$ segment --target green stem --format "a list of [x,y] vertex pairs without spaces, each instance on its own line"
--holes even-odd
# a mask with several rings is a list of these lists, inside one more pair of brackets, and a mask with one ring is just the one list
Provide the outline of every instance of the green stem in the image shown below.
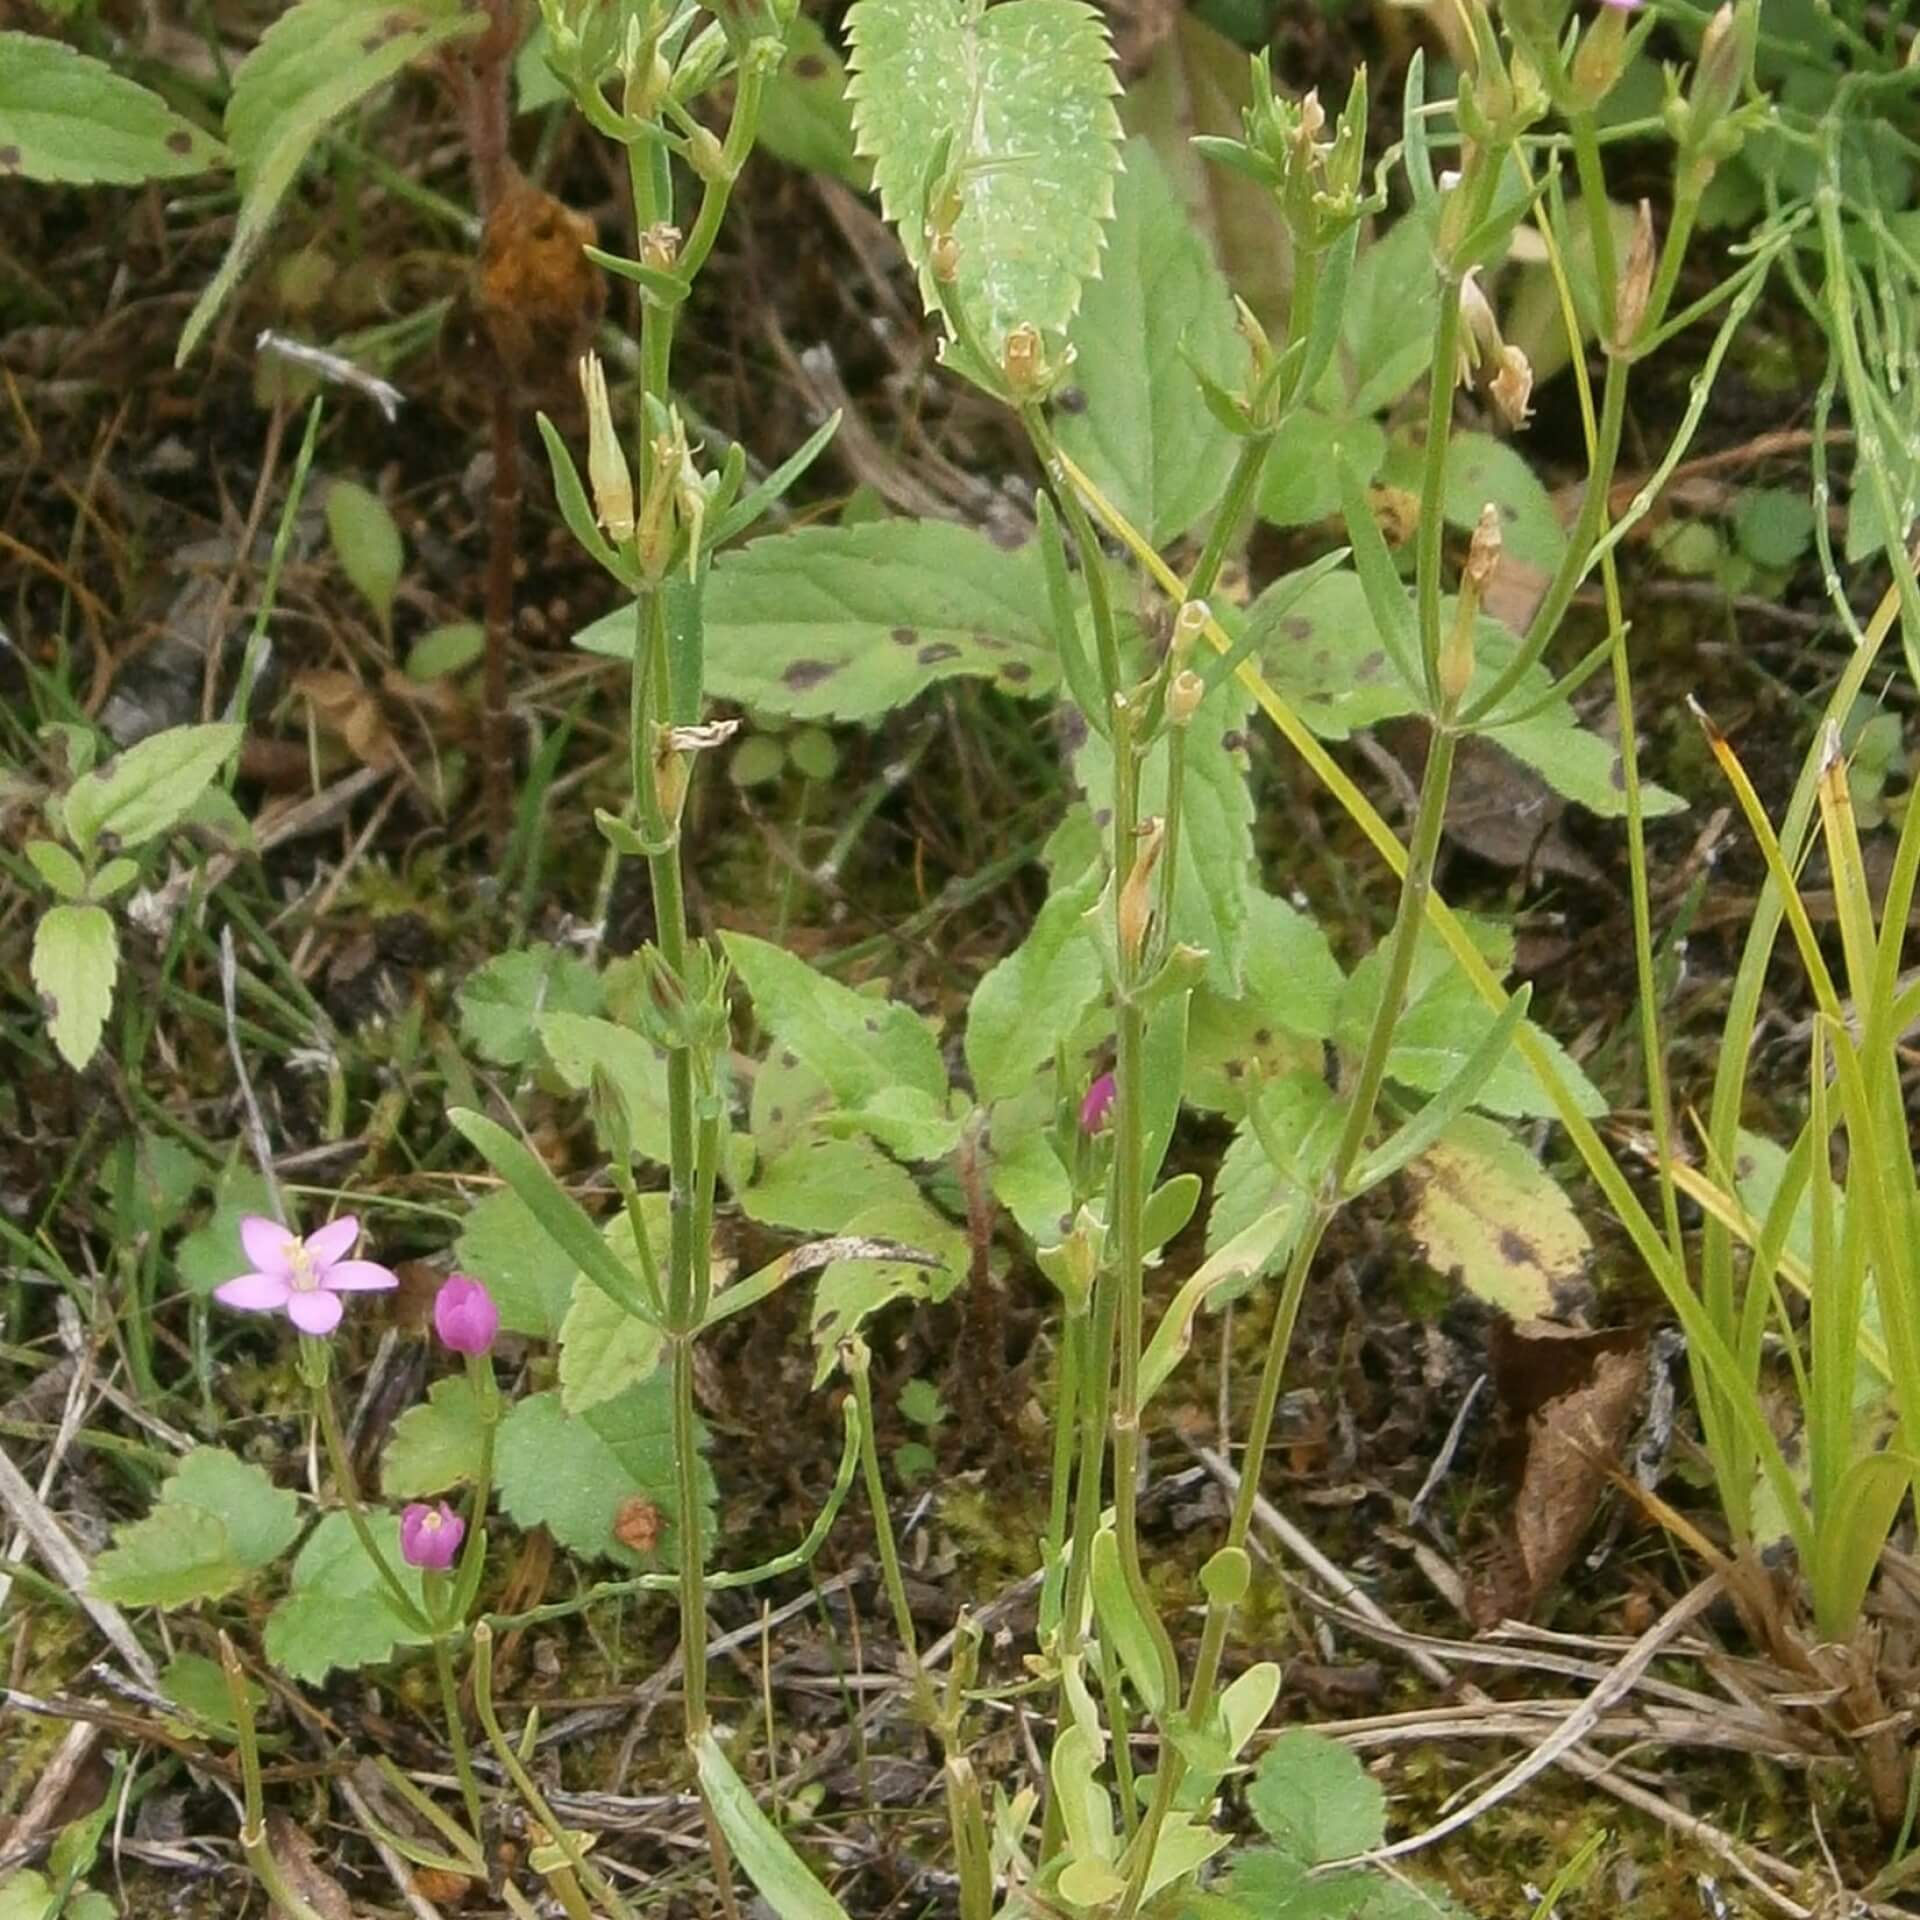
[[1205,545],[1188,581],[1187,598],[1204,600],[1212,593],[1243,520],[1253,502],[1277,429],[1256,433],[1243,440],[1220,507],[1216,512]]
[[492,1631],[484,1621],[473,1629],[475,1708],[494,1753],[532,1814],[567,1861],[573,1873],[618,1920],[635,1920],[633,1912],[610,1881],[589,1862],[574,1835],[560,1822],[506,1736],[497,1716],[492,1687]]
[[476,1844],[484,1846],[485,1827],[480,1795],[473,1768],[470,1749],[447,1635],[436,1633],[432,1645],[436,1674],[454,1762],[470,1827]]
[[356,1480],[339,1425],[330,1385],[323,1381],[314,1387],[314,1397],[323,1441],[338,1491],[361,1549],[374,1567],[400,1615],[412,1630],[428,1635],[433,1627],[375,1541],[358,1493]]
[[1103,687],[1110,703],[1118,698],[1124,684],[1117,630],[1103,552],[1091,520],[1060,459],[1058,447],[1042,409],[1032,404],[1020,408],[1020,418],[1047,476],[1050,491],[1073,536],[1087,590],[1097,658]]
[[1612,343],[1615,338],[1619,284],[1611,209],[1601,157],[1596,117],[1590,108],[1571,112],[1569,119],[1583,208],[1588,224],[1599,310],[1599,336],[1604,343]]

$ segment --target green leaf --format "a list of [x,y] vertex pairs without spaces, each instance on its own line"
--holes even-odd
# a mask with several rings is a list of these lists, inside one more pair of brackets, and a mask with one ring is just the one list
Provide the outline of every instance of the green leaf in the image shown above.
[[383,632],[390,632],[393,598],[404,568],[404,545],[391,512],[376,494],[352,481],[335,481],[327,491],[325,511],[331,544],[349,581],[373,609]]
[[381,1456],[380,1485],[387,1499],[412,1499],[473,1482],[480,1474],[485,1428],[480,1401],[470,1379],[462,1373],[434,1382],[426,1402],[409,1407],[396,1421]]
[[1309,1210],[1312,1188],[1326,1168],[1337,1139],[1340,1105],[1318,1072],[1300,1072],[1269,1082],[1262,1088],[1260,1114],[1266,1136],[1289,1161],[1291,1172],[1276,1168],[1249,1116],[1238,1129],[1215,1174],[1205,1245],[1210,1259],[1222,1256],[1262,1221],[1272,1223],[1257,1264],[1245,1271],[1248,1280],[1273,1269],[1289,1256]]
[[451,1108],[447,1116],[456,1129],[481,1152],[533,1215],[550,1244],[549,1259],[555,1248],[613,1297],[639,1313],[643,1305],[626,1269],[603,1241],[599,1228],[530,1149],[499,1125],[469,1109]]
[[115,1545],[95,1562],[89,1585],[101,1597],[125,1606],[178,1606],[231,1593],[244,1584],[251,1573],[283,1553],[299,1529],[296,1496],[275,1488],[263,1470],[218,1448],[203,1446],[190,1452],[164,1484],[151,1514],[115,1530]]
[[[1044,697],[1058,677],[1043,565],[1032,547],[1009,554],[972,529],[931,521],[889,520],[847,528],[813,528],[764,538],[720,557],[709,572],[703,601],[708,693],[761,713],[816,720],[873,720],[908,703],[939,681],[961,676],[992,679],[1005,693]],[[586,651],[626,660],[632,655],[636,620],[630,604],[583,630],[574,642]]]
[[1323,1042],[1332,1036],[1345,979],[1323,931],[1315,921],[1279,897],[1255,890],[1247,900],[1244,992],[1232,999],[1204,984],[1194,992],[1190,1015],[1184,1096],[1189,1103],[1238,1119],[1244,1112],[1248,1088],[1303,1071],[1319,1076],[1323,1066]]
[[948,1079],[936,1037],[923,1019],[906,1005],[852,990],[826,977],[797,956],[750,935],[728,932],[720,936],[727,955],[752,998],[757,1018],[778,1041],[821,1077],[839,1104],[853,1109],[892,1089],[910,1088],[944,1102]]
[[964,1053],[977,1097],[985,1103],[1018,1093],[1039,1066],[1052,1061],[1056,1046],[1072,1032],[1102,989],[1104,977],[1100,954],[1083,921],[1099,892],[1100,872],[1091,867],[1078,882],[1048,897],[1025,940],[988,970],[974,989],[967,1016]]
[[1378,1848],[1385,1836],[1384,1793],[1351,1752],[1331,1739],[1302,1728],[1283,1729],[1263,1755],[1247,1792],[1248,1809],[1263,1832],[1293,1859],[1310,1868]]
[[203,1224],[182,1236],[174,1251],[174,1267],[180,1286],[191,1294],[205,1295],[249,1266],[239,1239],[239,1222],[246,1214],[271,1214],[272,1202],[264,1181],[240,1148],[234,1149],[215,1189],[213,1212]]
[[1431,359],[1437,292],[1431,217],[1415,213],[1404,216],[1383,237],[1360,251],[1348,286],[1343,335],[1349,365],[1347,413],[1356,417],[1384,412],[1426,373]]
[[316,140],[330,123],[410,64],[450,40],[481,31],[488,17],[462,0],[303,0],[276,19],[240,66],[226,110],[225,130],[243,199],[229,251],[188,318],[175,356],[183,365],[259,249],[281,201]]
[[913,1177],[863,1138],[842,1138],[811,1131],[761,1162],[752,1181],[737,1196],[745,1213],[761,1224],[808,1232],[838,1233],[849,1214],[887,1203],[909,1205],[919,1196]]
[[112,1001],[118,963],[118,940],[113,920],[105,908],[89,904],[61,904],[46,910],[36,928],[31,959],[31,976],[46,1011],[49,1032],[61,1057],[76,1071],[86,1068],[97,1050]]
[[666,1059],[663,1051],[643,1035],[609,1020],[570,1012],[551,1012],[537,1015],[534,1027],[554,1069],[574,1092],[590,1093],[596,1071],[608,1077],[624,1111],[631,1147],[636,1154],[658,1164],[667,1164],[670,1154]]
[[1772,569],[1793,567],[1809,547],[1814,536],[1814,513],[1806,493],[1796,488],[1756,488],[1743,490],[1735,506],[1734,525],[1742,549],[1758,565]]
[[[387,1661],[398,1648],[426,1644],[427,1635],[410,1625],[400,1612],[378,1569],[363,1550],[347,1513],[335,1510],[322,1519],[296,1558],[289,1592],[268,1616],[263,1643],[267,1657],[297,1683],[318,1684],[333,1669],[353,1670]],[[421,1603],[421,1573],[401,1558],[398,1516],[377,1512],[366,1515],[373,1541],[417,1608]]]
[[1150,143],[1138,138],[1126,146],[1103,271],[1087,288],[1071,333],[1076,355],[1072,377],[1085,406],[1058,419],[1057,438],[1131,522],[1159,547],[1181,537],[1217,505],[1236,457],[1236,440],[1210,411],[1182,350],[1215,381],[1232,388],[1244,377],[1246,353],[1235,326],[1231,294]]
[[787,164],[834,177],[861,192],[868,186],[868,171],[856,152],[845,65],[816,21],[801,13],[788,31],[785,58],[764,87],[758,130],[758,144]]
[[404,666],[408,678],[421,683],[460,674],[478,662],[485,649],[485,628],[477,622],[466,621],[437,626],[421,636],[409,649]]
[[[523,1529],[545,1524],[561,1546],[586,1558],[611,1560],[632,1568],[674,1567],[683,1533],[673,1452],[671,1382],[667,1371],[657,1371],[650,1380],[576,1417],[566,1414],[558,1392],[541,1393],[516,1403],[502,1424],[498,1440],[497,1476],[502,1506]],[[656,1508],[671,1524],[657,1548],[643,1557],[619,1541],[615,1531],[624,1505],[637,1498]],[[701,1537],[710,1538],[714,1491],[700,1430]]]
[[62,803],[66,832],[84,853],[109,834],[124,848],[134,848],[169,830],[181,820],[239,745],[243,729],[237,724],[219,723],[172,728],[150,736],[73,783]]
[[1503,553],[1550,577],[1564,554],[1566,539],[1549,494],[1519,451],[1510,444],[1481,433],[1461,432],[1449,440],[1444,511],[1450,523],[1469,530],[1476,526],[1484,506],[1492,502],[1499,514]]
[[584,960],[543,943],[500,955],[470,974],[458,992],[462,1041],[487,1059],[503,1066],[523,1066],[536,1057],[540,1042],[538,1023],[542,1015],[553,1013],[597,1014],[604,996],[600,978]]
[[459,1269],[485,1282],[500,1309],[502,1327],[508,1331],[545,1339],[556,1337],[569,1306],[572,1283],[572,1266],[557,1255],[552,1240],[523,1200],[508,1188],[484,1197],[468,1214],[454,1252]]
[[1454,1274],[1469,1291],[1517,1319],[1550,1314],[1581,1280],[1592,1244],[1564,1192],[1526,1147],[1495,1122],[1469,1114],[1458,1120],[1407,1172],[1413,1199],[1407,1225],[1427,1261],[1441,1274]]
[[814,1387],[822,1386],[834,1368],[839,1342],[892,1301],[909,1298],[943,1301],[955,1290],[967,1270],[968,1245],[965,1233],[916,1194],[910,1202],[890,1201],[854,1212],[841,1230],[850,1235],[889,1239],[941,1257],[943,1265],[931,1268],[903,1262],[872,1260],[840,1260],[825,1267],[816,1283],[810,1329],[816,1352]]
[[954,233],[959,252],[958,278],[944,293],[963,305],[996,361],[1007,333],[1021,322],[1053,334],[1073,319],[1084,283],[1098,268],[1102,226],[1112,212],[1119,122],[1112,98],[1120,89],[1101,16],[1079,0],[1013,0],[985,8],[976,0],[857,0],[848,17],[853,77],[850,87],[859,152],[872,160],[881,203],[920,279],[929,312],[940,304],[929,263],[926,193],[931,169],[945,144],[948,166],[959,172],[964,200]]
[[36,838],[25,845],[24,852],[41,879],[60,899],[77,902],[86,895],[88,887],[87,877],[79,862],[67,848],[54,841]]
[[[217,1661],[196,1653],[179,1653],[170,1660],[161,1675],[161,1691],[193,1723],[230,1733],[234,1725],[232,1701],[225,1673]],[[245,1681],[246,1692],[257,1711],[265,1705],[268,1696],[265,1689],[252,1679]]]
[[15,177],[80,185],[99,183],[127,184],[204,172],[222,159],[221,144],[189,120],[173,112],[160,96],[113,72],[105,63],[55,41],[20,32],[0,32],[0,179]]
[[[560,1331],[559,1379],[564,1410],[570,1415],[580,1414],[652,1379],[664,1351],[665,1337],[660,1328],[627,1312],[584,1275],[575,1279],[571,1303]],[[668,1195],[650,1192],[639,1197],[657,1273],[665,1270],[669,1255]],[[637,1290],[642,1271],[635,1248],[631,1222],[624,1211],[608,1222],[604,1236],[610,1250],[634,1276]]]
[[704,1797],[751,1882],[779,1920],[848,1920],[845,1910],[812,1874],[739,1777],[711,1732],[703,1732],[695,1744],[696,1766]]
[[1166,1706],[1164,1674],[1149,1623],[1129,1585],[1122,1566],[1116,1536],[1110,1527],[1102,1527],[1094,1537],[1091,1586],[1102,1639],[1118,1653],[1121,1664],[1138,1697],[1157,1718]]
[[1288,415],[1277,433],[1262,476],[1258,510],[1263,519],[1280,526],[1308,525],[1332,517],[1341,510],[1341,464],[1349,464],[1363,485],[1377,476],[1387,453],[1386,434],[1372,418],[1331,415],[1301,407]]

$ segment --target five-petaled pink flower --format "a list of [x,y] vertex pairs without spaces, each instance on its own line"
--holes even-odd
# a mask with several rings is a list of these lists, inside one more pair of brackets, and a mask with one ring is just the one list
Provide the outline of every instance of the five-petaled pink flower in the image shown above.
[[448,1503],[443,1501],[432,1505],[416,1502],[405,1506],[400,1521],[401,1554],[408,1564],[428,1571],[445,1572],[453,1565],[465,1533],[465,1522]]
[[1117,1091],[1115,1076],[1110,1072],[1097,1078],[1089,1087],[1081,1106],[1079,1120],[1083,1132],[1090,1134],[1097,1133],[1105,1127]]
[[500,1310],[483,1282],[458,1272],[450,1275],[437,1292],[434,1305],[434,1323],[440,1341],[452,1351],[467,1355],[484,1355],[490,1351],[500,1325]]
[[345,1258],[359,1238],[359,1220],[351,1215],[339,1217],[304,1238],[262,1216],[245,1216],[240,1223],[241,1244],[254,1269],[216,1288],[214,1297],[228,1307],[251,1312],[283,1311],[300,1332],[321,1337],[332,1332],[342,1318],[341,1292],[392,1289],[398,1285],[397,1275],[375,1262]]

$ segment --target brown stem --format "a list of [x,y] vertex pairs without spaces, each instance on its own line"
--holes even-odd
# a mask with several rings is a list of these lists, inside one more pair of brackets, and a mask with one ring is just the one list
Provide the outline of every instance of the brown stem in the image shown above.
[[[512,751],[507,712],[507,652],[513,619],[513,566],[519,528],[518,409],[511,381],[502,379],[495,388],[492,410],[493,473],[490,502],[485,619],[485,660],[482,728],[482,776],[489,836],[496,858],[504,851],[511,817]],[[470,52],[465,103],[469,166],[477,209],[485,221],[504,198],[512,176],[509,146],[509,79],[520,30],[519,0],[487,0],[490,24]]]

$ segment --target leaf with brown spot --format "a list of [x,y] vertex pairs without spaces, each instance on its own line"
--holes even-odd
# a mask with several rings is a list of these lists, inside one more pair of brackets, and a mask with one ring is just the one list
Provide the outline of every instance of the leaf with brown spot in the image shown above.
[[1407,1180],[1413,1196],[1408,1225],[1425,1258],[1440,1273],[1453,1275],[1478,1297],[1520,1319],[1546,1315],[1581,1281],[1591,1242],[1563,1191],[1532,1155],[1499,1124],[1469,1114],[1454,1122],[1438,1142],[1412,1164]]

